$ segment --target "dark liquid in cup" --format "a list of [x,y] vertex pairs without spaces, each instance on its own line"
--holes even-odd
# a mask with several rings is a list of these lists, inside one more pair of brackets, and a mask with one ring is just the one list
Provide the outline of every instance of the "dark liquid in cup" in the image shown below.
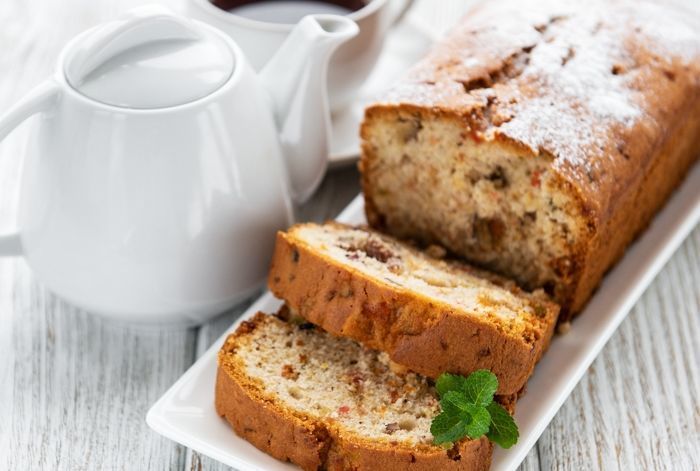
[[369,0],[213,0],[212,4],[222,9],[242,17],[260,21],[289,24],[298,22],[301,18],[309,14],[334,14],[345,15],[362,8],[367,4]]

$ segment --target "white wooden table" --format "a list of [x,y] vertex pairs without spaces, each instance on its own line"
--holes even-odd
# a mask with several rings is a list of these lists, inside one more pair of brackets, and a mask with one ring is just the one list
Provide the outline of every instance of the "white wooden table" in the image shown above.
[[[144,419],[147,409],[193,362],[246,306],[240,307],[197,329],[147,330],[110,323],[65,304],[36,283],[21,258],[0,258],[0,469],[17,470],[42,469],[221,469],[225,467],[149,431]],[[700,469],[700,257],[700,228],[696,228],[643,296],[523,463],[523,469]],[[141,2],[137,0],[1,0],[0,5],[0,112],[51,72],[60,47],[76,33]],[[13,226],[21,158],[28,134],[26,124],[0,145],[0,233]],[[316,197],[300,211],[302,219],[321,220],[334,216],[359,191],[357,171],[352,168],[331,172]],[[177,7],[176,0],[159,0]]]

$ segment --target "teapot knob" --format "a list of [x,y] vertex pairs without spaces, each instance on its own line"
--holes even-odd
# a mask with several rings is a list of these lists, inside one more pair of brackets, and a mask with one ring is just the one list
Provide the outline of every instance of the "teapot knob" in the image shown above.
[[73,88],[93,100],[110,105],[134,109],[149,109],[171,107],[191,102],[211,94],[229,80],[235,68],[234,51],[229,39],[214,29],[193,20],[179,16],[165,8],[157,6],[146,6],[131,11],[116,20],[92,29],[79,37],[66,55],[64,66],[65,77]]
[[133,9],[124,14],[120,19],[102,28],[86,38],[84,42],[78,45],[75,54],[69,64],[66,71],[69,80],[73,85],[78,85],[93,71],[111,58],[138,45],[165,40],[196,40],[202,36],[191,20],[177,15],[167,8],[157,5],[148,5]]

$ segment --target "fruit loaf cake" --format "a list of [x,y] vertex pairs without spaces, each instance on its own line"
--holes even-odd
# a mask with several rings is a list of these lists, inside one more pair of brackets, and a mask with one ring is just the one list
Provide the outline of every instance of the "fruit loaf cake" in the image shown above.
[[580,311],[601,279],[675,189],[700,154],[700,15],[694,2],[532,0],[528,1],[485,1],[470,12],[455,29],[366,112],[361,130],[362,144],[361,172],[369,224],[393,235],[441,245],[456,255],[513,279],[526,289],[544,288],[562,306],[561,321]]
[[393,373],[386,355],[367,350],[351,340],[334,337],[308,324],[293,325],[275,317],[259,313],[251,320],[242,323],[236,332],[228,337],[219,353],[215,401],[217,412],[229,422],[237,434],[277,459],[291,461],[305,470],[417,470],[486,470],[490,466],[492,446],[486,437],[474,440],[462,439],[447,449],[433,444],[430,429],[431,420],[440,411],[436,390],[427,379],[412,373],[401,375]]
[[559,310],[542,291],[532,294],[524,293],[511,282],[458,262],[442,260],[429,255],[436,247],[426,253],[390,237],[365,228],[356,228],[332,222],[321,225],[311,223],[295,225],[286,232],[278,233],[268,281],[271,291],[286,302],[293,313],[335,335],[352,338],[371,348],[383,351],[396,363],[433,379],[445,372],[466,375],[478,369],[490,369],[499,379],[498,395],[514,395],[521,390],[550,341]]

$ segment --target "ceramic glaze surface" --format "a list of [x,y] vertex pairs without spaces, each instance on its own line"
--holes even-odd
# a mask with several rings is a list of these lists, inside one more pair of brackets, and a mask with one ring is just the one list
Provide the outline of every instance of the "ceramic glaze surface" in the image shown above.
[[231,13],[253,20],[285,24],[293,24],[298,22],[306,15],[319,13],[326,14],[345,15],[352,12],[352,10],[336,5],[322,1],[302,0],[285,0],[287,1],[265,2],[259,2],[243,5],[232,10]]
[[[412,0],[369,0],[366,6],[345,16],[356,22],[359,28],[359,34],[341,46],[334,53],[329,66],[327,83],[330,105],[333,110],[340,110],[350,103],[376,63],[388,30],[412,4]],[[277,52],[294,28],[295,24],[282,24],[275,21],[277,17],[272,17],[265,21],[259,21],[260,17],[254,19],[230,13],[215,6],[208,0],[186,0],[186,11],[189,16],[206,22],[223,31],[236,41],[249,59],[255,70],[261,70]]]
[[[0,254],[17,253],[24,255],[36,277],[56,294],[90,311],[134,322],[198,323],[226,309],[258,289],[265,279],[276,232],[293,223],[292,202],[309,197],[322,177],[327,164],[329,119],[327,98],[318,80],[324,80],[329,54],[358,30],[350,20],[331,16],[306,17],[265,71],[258,77],[233,40],[203,23],[179,18],[166,11],[147,9],[130,13],[123,20],[83,33],[65,47],[56,74],[0,118],[0,140],[25,119],[35,114],[41,116],[26,157],[20,197],[19,234],[0,236]],[[168,55],[150,48],[154,44],[170,47],[177,57],[199,42],[213,54],[190,62],[192,74],[213,72],[210,80],[180,91],[189,82],[155,87],[157,80],[181,80],[180,56],[173,70],[168,70]],[[187,93],[203,93],[202,83],[212,88],[201,99]],[[106,104],[113,101],[130,106]]]
[[[286,177],[274,124],[269,114],[255,106],[263,96],[261,89],[249,85],[223,90],[220,100],[178,113],[130,115],[95,110],[78,100],[65,99],[62,107],[41,120],[34,149],[28,154],[22,187],[19,222],[25,254],[37,277],[55,292],[84,308],[136,321],[148,316],[149,321],[171,320],[182,315],[180,320],[196,322],[204,315],[221,310],[256,289],[264,278],[276,231],[292,223]],[[79,133],[71,124],[80,120],[91,123]],[[237,105],[249,111],[243,121]],[[234,129],[227,129],[227,123],[241,121]]]
[[190,20],[167,13],[163,14],[161,9],[147,7],[120,19],[97,27],[84,34],[80,43],[66,57],[65,75],[71,86],[88,97],[106,104],[123,107],[146,109],[176,106],[202,98],[218,89],[230,78],[234,68],[234,56],[227,44],[219,35],[198,27]]

